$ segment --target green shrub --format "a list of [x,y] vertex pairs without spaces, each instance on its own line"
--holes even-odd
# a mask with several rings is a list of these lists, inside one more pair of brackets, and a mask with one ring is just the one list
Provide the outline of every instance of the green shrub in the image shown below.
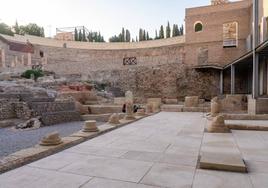
[[31,75],[34,75],[34,79],[36,80],[40,77],[43,77],[44,75],[43,71],[40,69],[36,69],[38,70],[30,69],[32,70],[27,70],[23,73],[22,74],[21,76],[24,78],[31,79]]

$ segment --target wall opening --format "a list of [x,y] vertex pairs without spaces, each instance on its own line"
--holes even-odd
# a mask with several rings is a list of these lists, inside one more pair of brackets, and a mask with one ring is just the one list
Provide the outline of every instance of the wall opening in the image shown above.
[[197,24],[196,22],[194,26],[195,32],[201,32],[203,29],[203,24],[201,22],[197,22]]

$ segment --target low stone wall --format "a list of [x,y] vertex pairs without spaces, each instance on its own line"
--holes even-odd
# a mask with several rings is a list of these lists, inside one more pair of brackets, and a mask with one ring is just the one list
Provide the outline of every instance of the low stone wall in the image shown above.
[[41,122],[46,126],[62,123],[67,122],[78,121],[82,120],[81,119],[79,112],[73,111],[58,111],[60,112],[46,113],[42,113],[41,118]]
[[14,118],[16,117],[15,109],[14,105],[10,100],[6,99],[1,99],[0,102],[0,120],[2,120]]
[[75,111],[75,103],[72,101],[56,101],[54,102],[32,102],[30,105],[33,110],[38,114],[36,115],[40,115],[44,113],[48,113],[62,111]]

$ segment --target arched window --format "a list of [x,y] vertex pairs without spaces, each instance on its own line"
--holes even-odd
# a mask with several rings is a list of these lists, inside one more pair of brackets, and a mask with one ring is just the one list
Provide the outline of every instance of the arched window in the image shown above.
[[196,22],[194,26],[195,32],[201,32],[203,30],[203,26],[201,22]]

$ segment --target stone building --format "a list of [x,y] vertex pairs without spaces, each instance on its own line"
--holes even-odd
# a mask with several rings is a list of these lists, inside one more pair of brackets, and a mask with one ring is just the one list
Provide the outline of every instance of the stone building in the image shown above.
[[[231,2],[224,0],[212,0],[211,5],[200,7],[186,9],[185,26],[185,36],[159,40],[129,43],[97,43],[66,41],[29,36],[22,36],[16,35],[12,37],[1,35],[0,41],[1,59],[0,65],[10,65],[13,60],[21,58],[21,52],[13,51],[10,45],[6,41],[13,41],[19,43],[27,44],[32,46],[33,51],[22,55],[29,57],[27,61],[27,65],[42,64],[43,68],[47,70],[54,71],[59,74],[80,74],[86,76],[91,80],[96,82],[103,83],[112,91],[122,91],[114,93],[123,93],[128,90],[132,90],[135,96],[140,100],[147,97],[176,98],[182,98],[187,95],[198,95],[203,98],[211,99],[214,95],[235,93],[248,94],[252,93],[250,73],[252,70],[252,58],[246,55],[252,52],[253,45],[252,24],[254,20],[253,13],[253,0],[246,0]],[[267,0],[259,0],[258,11],[258,34],[259,42],[256,46],[263,48],[261,44],[267,40],[267,10]],[[236,66],[235,73],[231,67],[244,56],[245,56],[248,65],[244,64],[239,71],[239,66]],[[260,94],[267,89],[266,79],[263,79],[266,75],[266,71],[260,71],[261,79],[264,85],[259,84],[261,90]],[[265,54],[260,56],[260,60],[264,59]],[[243,81],[249,79],[248,83]],[[260,64],[260,67],[267,66]]]

